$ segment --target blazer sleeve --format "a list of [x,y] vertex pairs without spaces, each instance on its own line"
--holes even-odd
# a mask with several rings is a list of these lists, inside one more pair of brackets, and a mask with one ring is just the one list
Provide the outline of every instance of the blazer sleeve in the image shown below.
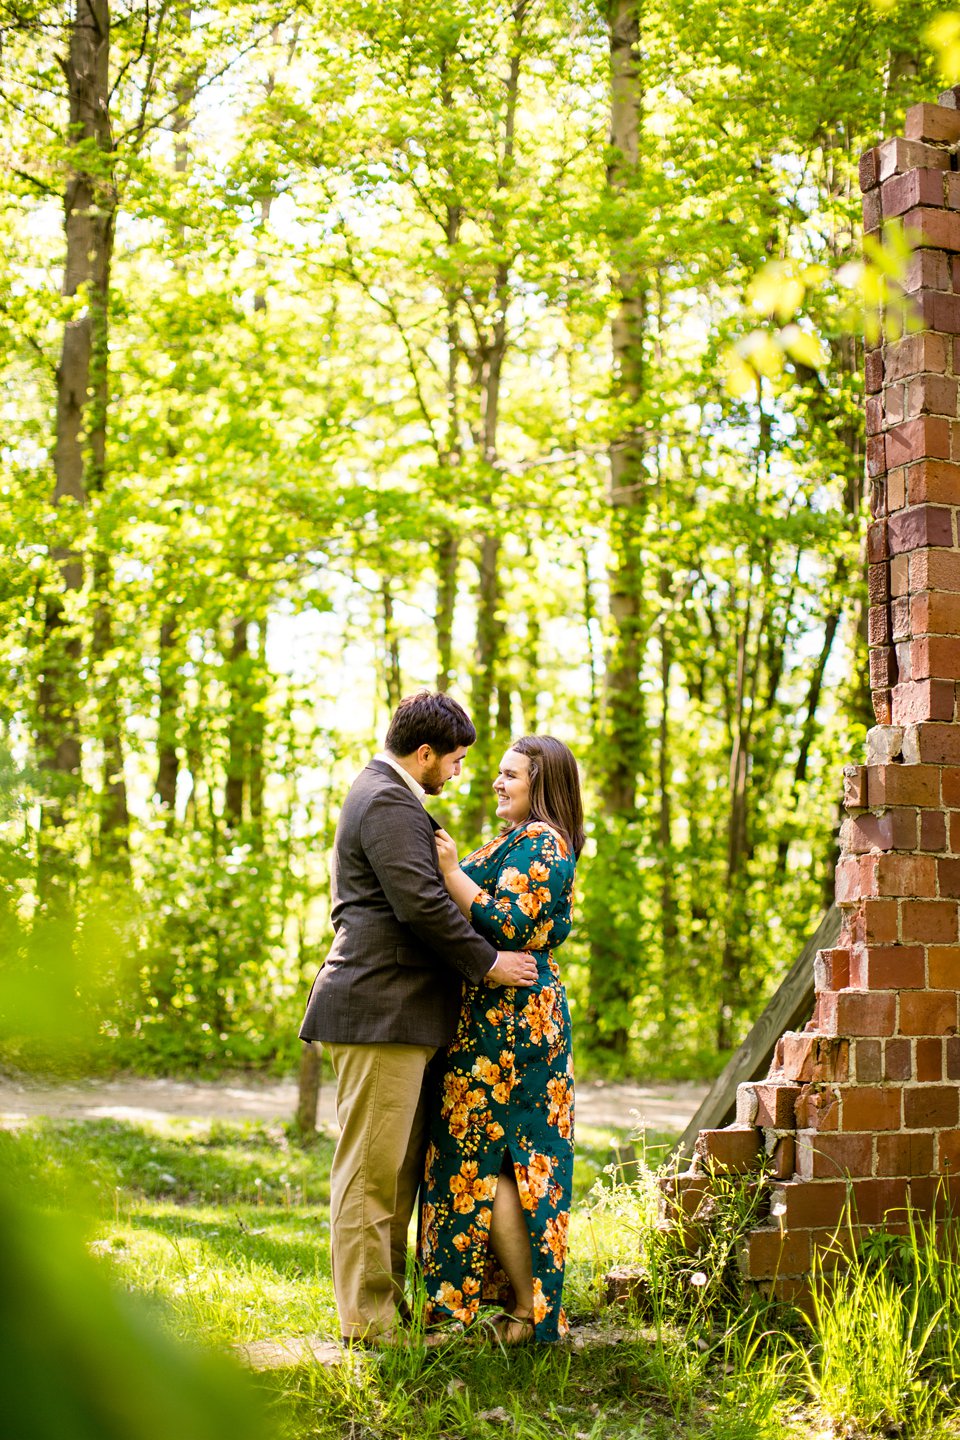
[[363,815],[360,830],[361,845],[381,885],[386,898],[397,919],[406,925],[443,963],[457,970],[470,983],[479,984],[497,960],[497,950],[473,928],[447,893],[440,872],[428,814],[412,795],[408,799],[399,788],[396,792],[374,796]]
[[471,905],[471,920],[476,929],[499,948],[510,950],[532,949],[531,942],[562,898],[564,890],[571,882],[574,868],[572,859],[563,853],[553,832],[541,832],[523,836],[511,847],[507,857],[509,862],[500,868],[494,891],[481,889]]

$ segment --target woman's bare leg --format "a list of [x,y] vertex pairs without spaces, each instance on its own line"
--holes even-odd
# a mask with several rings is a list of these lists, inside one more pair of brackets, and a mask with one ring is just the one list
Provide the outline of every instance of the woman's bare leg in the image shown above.
[[[525,1322],[533,1314],[533,1275],[529,1233],[525,1221],[511,1161],[508,1155],[505,1168],[499,1175],[493,1206],[490,1241],[496,1257],[509,1278],[515,1297],[514,1314]],[[524,1333],[517,1334],[507,1333],[502,1337],[508,1340],[531,1337],[530,1328],[524,1324]]]

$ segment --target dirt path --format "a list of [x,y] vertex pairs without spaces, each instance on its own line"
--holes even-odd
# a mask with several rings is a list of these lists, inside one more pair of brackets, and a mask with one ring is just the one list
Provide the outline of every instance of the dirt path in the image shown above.
[[[294,1081],[270,1082],[244,1076],[216,1081],[192,1081],[129,1077],[121,1079],[84,1081],[66,1085],[35,1085],[0,1075],[0,1128],[12,1128],[37,1115],[58,1118],[112,1118],[161,1124],[171,1118],[285,1121],[292,1118],[296,1104],[296,1086]],[[577,1086],[577,1119],[583,1125],[600,1128],[635,1129],[644,1124],[651,1130],[683,1131],[706,1092],[706,1085],[688,1084],[652,1086],[598,1081]],[[333,1082],[325,1079],[321,1092],[319,1119],[325,1125],[335,1124]]]

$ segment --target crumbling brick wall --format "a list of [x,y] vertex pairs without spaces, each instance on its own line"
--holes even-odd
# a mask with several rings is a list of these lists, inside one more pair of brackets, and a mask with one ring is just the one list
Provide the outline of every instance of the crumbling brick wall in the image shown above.
[[866,354],[867,465],[873,518],[868,530],[870,679],[877,725],[868,734],[866,763],[847,767],[836,893],[844,922],[836,947],[817,955],[815,1015],[803,1032],[782,1035],[766,1080],[739,1086],[736,1123],[726,1129],[701,1132],[691,1170],[665,1185],[666,1204],[695,1216],[709,1194],[711,1170],[750,1171],[765,1157],[771,1177],[769,1216],[747,1239],[741,1263],[750,1282],[782,1299],[798,1299],[805,1291],[814,1246],[828,1242],[850,1198],[857,1226],[902,1228],[907,1204],[929,1213],[938,1192],[960,1199],[960,1038],[957,1034],[960,979],[960,713],[956,707],[960,677],[960,227],[960,87],[907,112],[905,134],[865,153],[861,163],[865,233],[880,236],[885,223],[898,216],[912,250],[902,283],[919,329],[889,330]]

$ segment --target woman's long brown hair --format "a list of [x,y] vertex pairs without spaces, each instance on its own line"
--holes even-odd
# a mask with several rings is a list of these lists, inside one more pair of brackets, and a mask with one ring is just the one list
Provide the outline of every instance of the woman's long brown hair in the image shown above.
[[562,835],[577,859],[584,845],[583,809],[578,768],[573,754],[565,743],[549,735],[527,735],[512,741],[509,748],[528,757],[530,767],[529,786],[530,818],[547,823]]

